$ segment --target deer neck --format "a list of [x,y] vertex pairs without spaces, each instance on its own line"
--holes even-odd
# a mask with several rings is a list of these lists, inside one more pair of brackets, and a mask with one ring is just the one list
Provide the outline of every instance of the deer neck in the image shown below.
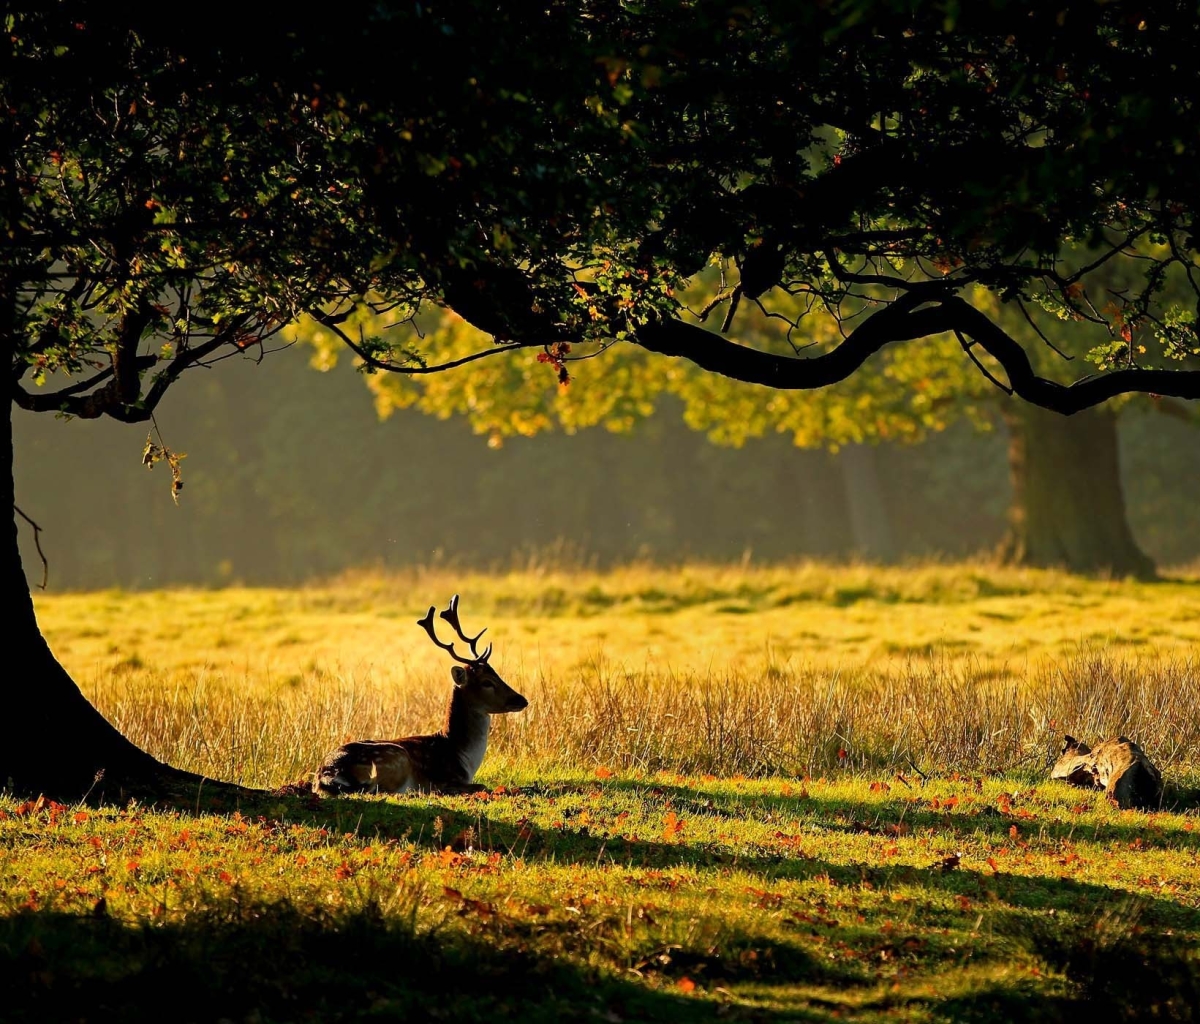
[[485,755],[490,729],[490,715],[472,704],[468,694],[459,688],[455,688],[448,705],[446,721],[443,731],[458,755],[468,781],[472,781]]

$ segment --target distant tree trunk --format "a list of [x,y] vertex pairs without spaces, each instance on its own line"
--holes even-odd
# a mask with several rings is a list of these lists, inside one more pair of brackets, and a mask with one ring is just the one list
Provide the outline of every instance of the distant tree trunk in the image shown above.
[[[93,799],[121,800],[126,796],[177,795],[189,788],[194,799],[201,777],[166,766],[128,740],[92,706],[54,656],[39,629],[18,546],[18,524],[15,512],[0,544],[0,591],[5,615],[6,665],[0,688],[0,789],[28,796],[42,795],[64,801],[80,799],[89,793]],[[12,403],[6,401],[6,413],[0,419],[0,488],[4,503],[15,507],[13,468]],[[3,355],[11,366],[11,350]],[[212,789],[229,787],[211,782]]]
[[1009,457],[1013,493],[1008,533],[1000,551],[1007,561],[1018,564],[1067,568],[1071,571],[1151,578],[1155,575],[1154,563],[1135,543],[1128,521],[1120,476],[1115,415],[1102,410],[1088,410],[1066,417],[1024,403],[1005,409],[1004,416],[1010,432]]
[[833,457],[827,451],[790,448],[786,454],[785,471],[781,472],[781,492],[787,494],[799,485],[798,501],[800,538],[803,553],[813,557],[835,557],[845,554],[852,544],[847,522],[845,495],[839,487],[839,473]]
[[877,465],[877,447],[865,444],[853,444],[843,447],[838,457],[842,472],[854,549],[857,554],[876,560],[891,561],[895,556],[895,549],[889,516]]

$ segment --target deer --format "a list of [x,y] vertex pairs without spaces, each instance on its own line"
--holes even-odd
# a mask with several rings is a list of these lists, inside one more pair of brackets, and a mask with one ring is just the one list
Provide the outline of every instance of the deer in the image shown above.
[[521,712],[529,705],[527,699],[506,683],[489,663],[491,643],[480,653],[478,645],[487,627],[472,637],[463,632],[458,615],[459,595],[455,594],[446,609],[438,613],[470,649],[470,658],[459,655],[453,642],[445,643],[438,638],[434,621],[435,605],[418,622],[436,646],[447,652],[456,663],[451,669],[453,686],[443,727],[439,732],[390,740],[360,740],[347,743],[328,754],[314,778],[313,793],[332,795],[355,793],[422,793],[471,794],[488,788],[473,781],[486,753],[492,715]]
[[1066,734],[1063,752],[1051,769],[1050,777],[1084,788],[1104,790],[1109,801],[1121,808],[1158,809],[1163,797],[1162,775],[1137,744],[1124,736],[1099,742],[1094,748]]

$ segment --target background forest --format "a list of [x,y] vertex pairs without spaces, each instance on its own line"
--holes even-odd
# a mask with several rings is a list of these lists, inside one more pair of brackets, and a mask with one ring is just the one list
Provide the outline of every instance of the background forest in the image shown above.
[[[661,395],[657,413],[620,435],[598,428],[490,443],[459,417],[442,420],[403,408],[381,421],[360,375],[344,361],[324,374],[311,370],[307,345],[272,354],[264,365],[239,358],[193,376],[156,415],[164,442],[185,454],[180,506],[171,504],[168,469],[147,472],[139,462],[144,435],[136,428],[104,420],[88,424],[15,413],[17,494],[23,509],[43,527],[53,589],[110,586],[141,588],[171,584],[290,583],[366,565],[396,567],[441,561],[503,564],[558,548],[558,555],[608,564],[645,556],[655,560],[823,557],[892,560],[931,555],[960,556],[993,549],[1001,540],[1011,496],[1005,424],[995,415],[993,430],[980,432],[963,420],[917,444],[848,445],[835,452],[797,448],[789,435],[750,438],[740,450],[717,446],[682,422],[678,399]],[[1122,477],[1133,536],[1161,568],[1200,558],[1200,430],[1156,411],[1138,398],[1118,418]],[[23,531],[25,565],[36,575],[39,565],[30,530]]]

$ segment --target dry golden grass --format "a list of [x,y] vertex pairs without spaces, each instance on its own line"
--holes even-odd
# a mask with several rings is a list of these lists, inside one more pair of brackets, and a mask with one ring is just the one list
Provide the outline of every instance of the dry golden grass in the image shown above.
[[349,737],[400,735],[436,726],[448,691],[447,661],[413,624],[427,606],[460,591],[467,627],[489,625],[500,672],[532,699],[528,713],[500,722],[485,769],[530,762],[735,775],[917,765],[924,770],[1042,768],[1065,731],[1091,738],[1123,731],[1139,740],[1162,766],[1188,771],[1200,752],[1200,584],[1188,577],[1157,584],[1082,579],[1052,572],[1000,569],[973,562],[885,568],[804,563],[767,567],[688,564],[670,569],[641,565],[603,572],[532,565],[515,572],[484,574],[429,568],[397,574],[359,573],[300,589],[74,594],[40,598],[39,615],[51,644],[91,697],[132,738],[175,764],[238,781],[269,785],[300,777],[331,746]]

